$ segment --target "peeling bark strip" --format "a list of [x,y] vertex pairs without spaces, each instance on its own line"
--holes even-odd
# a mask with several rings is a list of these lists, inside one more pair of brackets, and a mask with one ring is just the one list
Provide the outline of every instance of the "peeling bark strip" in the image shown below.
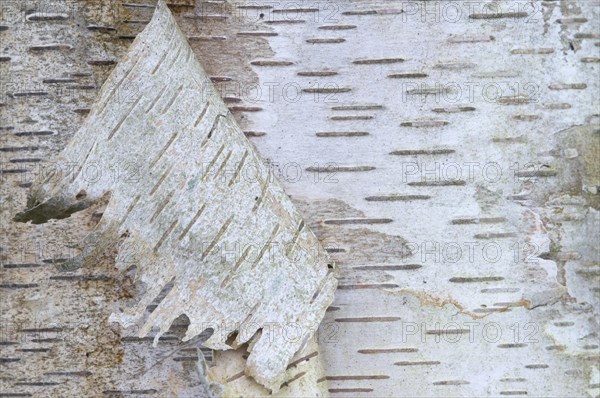
[[[184,340],[192,339],[209,327],[216,331],[203,345],[224,351],[231,348],[226,342],[228,335],[242,324],[235,345],[251,341],[251,350],[244,373],[274,391],[296,374],[286,374],[286,368],[316,328],[332,301],[337,279],[327,266],[327,255],[280,186],[262,166],[263,162],[236,123],[197,60],[183,55],[191,51],[165,4],[161,0],[152,20],[134,41],[129,51],[104,84],[86,121],[55,163],[78,165],[60,181],[39,180],[32,186],[26,210],[15,217],[15,221],[39,223],[64,218],[89,206],[110,190],[110,201],[94,234],[100,243],[124,237],[123,246],[128,248],[127,256],[118,255],[116,265],[120,270],[136,264],[137,278],[145,282],[147,290],[136,306],[112,315],[110,319],[128,327],[147,317],[139,333],[140,339],[153,332],[155,345],[177,317],[185,313],[191,321]],[[175,285],[150,315],[145,310],[172,279]],[[113,175],[114,164],[136,170],[134,178]],[[122,101],[124,87],[136,87],[135,101]],[[280,332],[290,325],[301,332],[299,338],[290,339]],[[81,172],[89,166],[100,172],[93,182]],[[83,190],[88,194],[83,198],[76,195]],[[320,292],[312,302],[315,291]]]

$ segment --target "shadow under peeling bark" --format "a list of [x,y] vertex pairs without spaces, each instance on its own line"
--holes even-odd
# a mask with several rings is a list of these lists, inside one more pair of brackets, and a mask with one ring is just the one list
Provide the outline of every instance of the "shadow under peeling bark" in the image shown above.
[[[160,2],[152,19],[104,84],[87,120],[56,161],[57,167],[70,173],[39,180],[32,188],[27,210],[16,215],[15,221],[39,223],[68,217],[98,201],[109,191],[112,196],[94,233],[94,242],[115,241],[122,236],[115,265],[121,270],[137,266],[136,277],[149,287],[138,304],[109,318],[126,327],[143,322],[139,336],[144,337],[157,327],[155,343],[183,313],[191,320],[184,340],[188,340],[210,328],[216,332],[203,344],[209,348],[225,350],[249,342],[251,349],[244,372],[271,390],[276,392],[287,378],[286,369],[293,357],[313,334],[332,300],[337,282],[334,269],[328,266],[327,255],[290,200],[239,128],[200,65],[164,3]],[[144,315],[146,308],[172,280],[174,286],[149,316]],[[300,332],[298,338],[288,338],[281,332],[291,325]],[[233,344],[228,339],[232,331],[239,332]],[[125,168],[127,173],[114,173],[115,169]],[[89,169],[97,171],[91,179]],[[81,262],[91,253],[83,253]]]
[[41,224],[53,219],[62,219],[70,217],[74,213],[81,211],[89,207],[88,203],[79,200],[71,201],[63,197],[52,197],[40,204],[37,196],[31,196],[28,201],[28,209],[25,211],[17,213],[13,219],[13,221],[20,222],[26,222],[30,221],[34,224]]

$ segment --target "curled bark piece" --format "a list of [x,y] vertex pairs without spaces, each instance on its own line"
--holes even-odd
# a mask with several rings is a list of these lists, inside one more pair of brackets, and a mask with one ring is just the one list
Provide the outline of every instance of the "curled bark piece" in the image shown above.
[[[267,388],[277,391],[286,379],[286,368],[294,355],[312,335],[331,301],[337,283],[333,266],[328,265],[327,255],[286,194],[245,137],[197,60],[165,4],[160,1],[153,18],[105,83],[85,123],[55,162],[57,172],[34,183],[26,210],[16,215],[15,221],[41,223],[54,219],[65,218],[97,201],[107,192],[112,193],[104,215],[93,234],[97,245],[119,240],[118,269],[137,266],[137,278],[146,284],[147,290],[138,305],[110,318],[127,327],[143,319],[146,308],[169,282],[173,281],[173,288],[144,322],[139,337],[147,336],[156,326],[155,343],[177,317],[184,313],[191,321],[185,339],[189,340],[208,328],[214,331],[205,346],[223,350],[251,341],[245,372]],[[237,332],[237,338],[230,344],[232,332]]]

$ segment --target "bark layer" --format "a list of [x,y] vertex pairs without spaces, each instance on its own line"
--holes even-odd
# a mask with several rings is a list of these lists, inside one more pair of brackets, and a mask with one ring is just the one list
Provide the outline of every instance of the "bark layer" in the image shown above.
[[[200,65],[165,4],[160,2],[151,21],[104,84],[98,98],[83,126],[55,162],[59,171],[40,179],[32,187],[27,209],[16,216],[15,221],[39,223],[64,218],[94,203],[110,191],[110,200],[100,222],[90,237],[91,247],[104,247],[111,242],[119,241],[119,253],[116,264],[120,270],[137,267],[137,276],[148,288],[136,306],[111,315],[111,320],[126,326],[140,325],[139,336],[144,337],[156,327],[155,345],[177,317],[184,314],[191,320],[184,340],[189,340],[207,329],[214,330],[204,346],[223,351],[251,341],[251,351],[247,361],[246,373],[271,390],[277,391],[285,380],[286,368],[295,354],[313,334],[332,300],[337,281],[326,254],[283,190],[242,132]],[[145,309],[172,282],[170,290],[152,313],[144,320]],[[79,267],[94,253],[90,251],[63,266],[72,269]]]

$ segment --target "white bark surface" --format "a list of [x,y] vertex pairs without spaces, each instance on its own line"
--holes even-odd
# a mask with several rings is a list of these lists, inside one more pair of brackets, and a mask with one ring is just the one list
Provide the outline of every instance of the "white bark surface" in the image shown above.
[[[380,397],[443,397],[500,396],[597,397],[600,391],[599,351],[598,191],[599,3],[585,0],[452,2],[350,1],[270,3],[183,1],[172,9],[193,50],[248,137],[267,160],[306,221],[340,267],[340,286],[319,331],[320,350],[315,358],[323,359],[325,375],[317,380],[333,396]],[[147,367],[167,344],[179,347],[172,329],[154,350],[146,340],[133,342],[100,322],[125,303],[132,303],[115,282],[57,278],[113,276],[95,263],[65,274],[29,254],[22,256],[17,241],[66,246],[89,232],[94,210],[90,208],[57,223],[26,225],[7,222],[24,204],[24,188],[37,159],[47,160],[60,151],[83,121],[83,114],[95,99],[95,90],[81,90],[67,100],[53,88],[102,82],[152,15],[153,6],[147,1],[126,2],[76,20],[33,20],[10,24],[0,34],[8,38],[0,68],[19,83],[32,81],[47,96],[28,94],[29,84],[8,90],[20,95],[5,98],[1,159],[7,170],[2,188],[5,245],[3,277],[2,320],[17,320],[28,330],[84,320],[111,339],[83,340],[85,344],[39,343],[27,333],[20,343],[0,347],[7,376],[2,379],[3,391],[43,396],[97,395],[106,390],[156,390],[160,396],[196,396],[199,392],[185,360],[162,361],[142,376],[130,370]],[[245,348],[215,355],[216,379],[228,381],[226,391],[256,396],[262,388],[242,374]],[[73,47],[28,51],[30,46],[57,42]],[[51,351],[36,354],[19,350],[43,346]],[[458,245],[463,251],[456,262],[448,250]],[[46,83],[41,80],[59,77],[76,82]],[[258,83],[262,95],[241,90]],[[59,373],[71,370],[92,372],[87,376]],[[501,258],[494,260],[492,246],[501,247]],[[482,167],[497,162],[503,174],[497,179],[494,166]],[[22,382],[61,382],[43,387]],[[454,178],[452,165],[460,165],[461,177]],[[55,131],[50,136],[21,133]],[[291,383],[302,382],[308,373]]]

